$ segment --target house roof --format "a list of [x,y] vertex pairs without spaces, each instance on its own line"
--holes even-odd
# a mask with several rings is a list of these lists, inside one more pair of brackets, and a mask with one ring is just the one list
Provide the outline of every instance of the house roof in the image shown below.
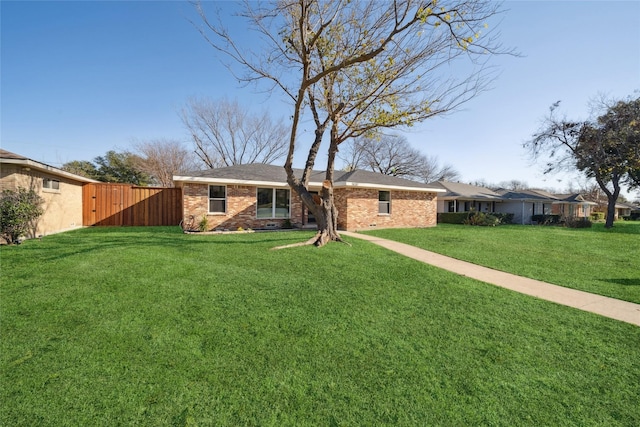
[[32,169],[45,172],[77,181],[89,183],[94,183],[98,181],[75,174],[57,168],[8,151],[0,149],[0,163],[7,164],[14,164],[22,166],[25,169]]
[[619,202],[615,204],[615,206],[616,208],[623,209],[640,210],[640,206],[629,203],[623,202]]
[[557,203],[561,204],[563,203],[584,204],[595,205],[595,203],[587,201],[579,193],[565,194],[553,194],[544,190],[539,189],[517,190],[498,189],[497,192],[501,194],[504,199],[518,201],[545,202]]
[[[244,164],[188,173],[173,177],[175,182],[198,182],[214,184],[227,184],[284,187],[288,187],[286,172],[282,166],[263,164]],[[440,188],[417,182],[373,172],[360,170],[348,171],[334,171],[334,188],[350,187],[405,190],[414,191],[443,192]],[[326,172],[313,170],[309,182],[309,187],[321,187]],[[294,169],[295,176],[301,177],[303,169]]]
[[429,185],[444,189],[446,193],[438,197],[447,200],[456,200],[460,199],[465,200],[478,200],[483,201],[488,200],[490,201],[502,199],[501,195],[487,188],[468,184],[450,182],[446,181],[439,181],[429,184]]
[[500,194],[503,199],[511,200],[534,201],[558,201],[558,198],[552,194],[546,191],[537,189],[516,190],[499,189],[495,191]]

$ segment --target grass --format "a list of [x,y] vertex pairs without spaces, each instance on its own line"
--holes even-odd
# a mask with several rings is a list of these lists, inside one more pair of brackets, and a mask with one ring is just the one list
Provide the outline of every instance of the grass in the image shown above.
[[200,236],[181,235],[175,228],[90,228],[29,241],[20,246],[0,248],[1,355],[0,425],[74,426],[79,425],[271,425],[275,426],[436,425],[601,425],[636,426],[640,419],[640,328],[631,325],[532,298],[468,279],[410,260],[363,241],[352,240],[353,247],[334,243],[319,249],[310,246],[271,252],[271,247],[303,240],[311,235],[299,232]]
[[559,227],[527,226],[474,227],[461,225],[440,224],[436,227],[427,229],[392,229],[372,231],[366,233],[402,242],[473,263],[531,278],[618,299],[640,303],[640,221],[616,223],[613,229],[607,230],[602,223],[595,223],[593,228],[573,229]]

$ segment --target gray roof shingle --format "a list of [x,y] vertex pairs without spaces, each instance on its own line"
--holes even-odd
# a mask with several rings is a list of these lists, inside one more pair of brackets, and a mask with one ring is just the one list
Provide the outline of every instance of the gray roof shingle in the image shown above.
[[479,200],[498,200],[502,199],[501,195],[487,188],[468,184],[459,183],[444,181],[437,181],[428,185],[444,189],[447,192],[438,197],[444,199],[448,199],[452,200],[456,199]]
[[[182,174],[173,178],[177,181],[189,181],[195,179],[199,181],[209,181],[213,182],[217,180],[232,181],[247,181],[286,184],[287,180],[286,172],[282,166],[263,164],[244,164]],[[354,186],[368,184],[384,187],[400,187],[410,189],[430,190],[437,191],[438,187],[387,175],[363,170],[356,170],[352,171],[334,171],[334,181],[336,185]],[[314,170],[310,178],[310,183],[321,183],[325,178],[325,172]],[[303,169],[293,169],[297,178],[302,176]]]

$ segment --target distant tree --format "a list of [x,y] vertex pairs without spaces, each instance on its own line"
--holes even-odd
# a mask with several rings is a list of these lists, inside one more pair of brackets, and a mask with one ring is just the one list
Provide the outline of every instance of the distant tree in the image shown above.
[[140,157],[129,152],[117,152],[112,150],[107,152],[104,156],[99,156],[94,159],[98,172],[98,179],[103,182],[126,183],[142,186],[146,186],[151,182],[151,178],[148,174],[141,170],[139,166],[141,162]]
[[339,156],[349,170],[354,169],[362,169],[427,183],[440,180],[452,181],[459,178],[460,174],[450,165],[441,166],[436,156],[427,156],[411,146],[405,137],[397,135],[381,135],[377,137],[370,138],[366,136],[362,136],[349,140],[342,144]]
[[195,152],[208,168],[253,163],[260,163],[269,164],[283,160],[287,153],[289,128],[282,120],[276,121],[266,111],[258,115],[250,113],[246,107],[242,107],[235,101],[231,102],[225,99],[217,100],[191,98],[181,113],[182,121],[189,131],[195,147]]
[[99,180],[99,173],[96,167],[96,165],[89,161],[83,161],[73,160],[75,161],[68,162],[62,165],[61,169],[68,172],[88,178],[92,179]]
[[7,189],[3,190],[0,194],[0,236],[9,244],[19,243],[19,238],[26,235],[30,232],[34,234],[37,219],[41,216],[43,212],[42,205],[44,201],[33,189],[17,188],[15,191]]
[[620,193],[621,185],[626,184],[631,188],[637,185],[635,177],[640,167],[640,98],[615,101],[601,100],[597,103],[598,111],[605,111],[593,120],[583,121],[573,121],[557,118],[555,114],[560,102],[552,105],[549,115],[541,128],[525,146],[535,159],[545,156],[547,160],[545,174],[563,168],[576,169],[595,180],[600,188],[607,195],[607,215],[605,227],[612,228],[615,215],[615,205]]
[[137,168],[151,178],[151,183],[164,187],[174,187],[173,176],[179,173],[194,170],[201,169],[198,160],[193,151],[186,149],[181,141],[172,139],[155,139],[137,142],[133,145],[138,158]]
[[493,190],[501,188],[501,185],[489,182],[484,179],[476,179],[478,180],[473,180],[468,182],[469,185],[488,188]]
[[459,181],[461,177],[460,173],[456,170],[454,166],[449,164],[440,165],[439,160],[434,156],[425,156],[425,161],[421,169],[420,180],[425,183],[437,181]]
[[520,190],[524,190],[530,187],[528,185],[526,182],[515,179],[511,179],[513,180],[503,181],[498,184],[497,188],[503,188],[507,190],[517,191]]

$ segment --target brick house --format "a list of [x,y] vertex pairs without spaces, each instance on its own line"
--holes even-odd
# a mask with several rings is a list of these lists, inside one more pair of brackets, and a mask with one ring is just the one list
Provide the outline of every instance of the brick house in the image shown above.
[[33,160],[23,156],[0,149],[0,190],[10,189],[14,191],[18,188],[33,189],[44,201],[43,207],[44,213],[38,220],[35,229],[31,230],[27,238],[56,233],[82,227],[82,189],[84,184],[98,182]]
[[[280,166],[257,164],[248,164],[201,171],[174,177],[175,186],[183,188],[183,212],[185,218],[193,214],[197,222],[205,216],[208,221],[208,228],[212,230],[261,229],[280,228],[289,223],[298,228],[315,227],[315,220],[298,196],[287,186],[285,169]],[[352,172],[336,171],[334,178],[334,194],[338,217],[338,228],[344,230],[360,230],[376,228],[409,227],[426,227],[435,226],[437,221],[437,194],[444,190],[416,182],[372,172],[357,170]],[[324,178],[324,172],[314,171],[309,182],[309,190],[319,192]],[[296,175],[301,176],[302,170],[296,170]]]

